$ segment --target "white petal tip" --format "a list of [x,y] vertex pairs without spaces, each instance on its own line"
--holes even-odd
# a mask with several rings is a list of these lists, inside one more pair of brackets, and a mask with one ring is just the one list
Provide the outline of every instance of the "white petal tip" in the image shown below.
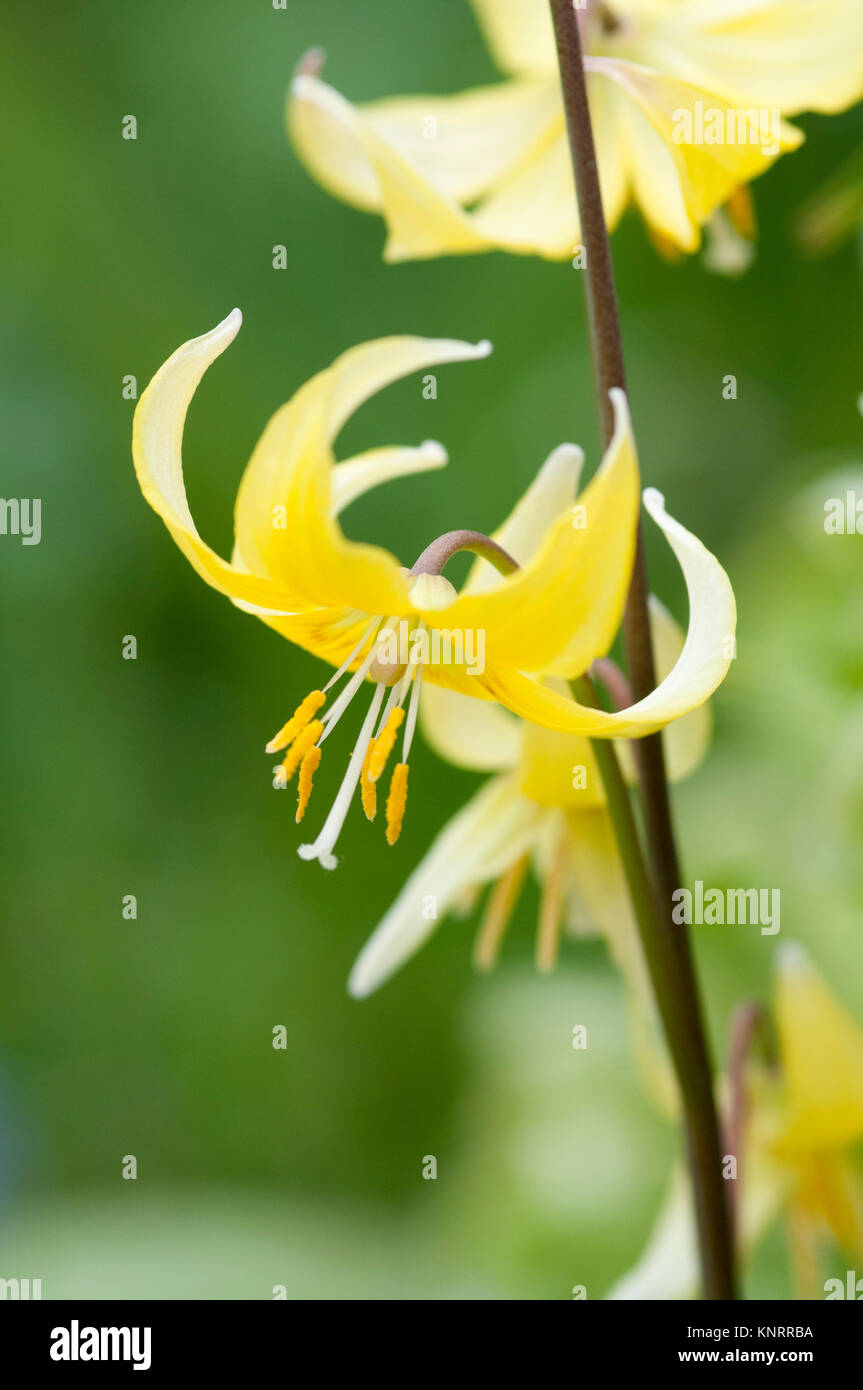
[[484,339],[474,345],[474,354],[477,359],[488,357],[493,351],[493,345],[489,339]]
[[665,499],[663,494],[653,487],[644,488],[643,495],[643,503],[652,516],[657,512],[664,513],[665,509]]
[[420,454],[427,460],[433,463],[441,466],[447,464],[449,456],[447,450],[440,442],[433,440],[424,440],[419,447]]
[[228,344],[235,337],[242,325],[243,321],[242,311],[238,308],[234,308],[206,337],[216,336],[224,338]]

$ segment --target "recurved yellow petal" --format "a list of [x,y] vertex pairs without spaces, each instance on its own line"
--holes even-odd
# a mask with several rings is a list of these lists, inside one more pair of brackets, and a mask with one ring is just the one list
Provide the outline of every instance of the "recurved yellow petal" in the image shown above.
[[[552,451],[508,518],[492,533],[492,537],[522,568],[535,558],[553,524],[575,501],[584,460],[583,449],[566,442]],[[472,566],[461,592],[475,594],[486,592],[499,586],[502,581],[500,571],[479,556]]]
[[721,565],[696,537],[667,514],[662,496],[653,489],[644,490],[644,506],[665,534],[680,563],[689,595],[690,617],[684,648],[670,673],[646,698],[618,713],[590,709],[518,671],[490,666],[480,679],[491,694],[523,718],[552,729],[598,737],[643,737],[704,703],[724,679],[735,653],[736,607],[731,583]]
[[774,1006],[782,1070],[785,1081],[788,1119],[778,1147],[782,1152],[815,1153],[841,1149],[863,1137],[863,1032],[855,1019],[825,986],[802,947],[789,945],[780,952]]
[[[605,805],[605,795],[588,737],[572,733],[563,733],[535,724],[526,724],[523,729],[521,763],[521,785],[524,793],[544,805],[566,808],[575,812]],[[668,774],[671,780],[681,780],[690,774],[704,758],[710,741],[712,722],[709,707],[705,704],[672,721],[663,732]],[[664,680],[673,670],[683,650],[685,635],[663,605],[651,594],[649,603],[656,669],[659,680]],[[634,753],[629,741],[620,741],[617,750],[624,776],[633,784],[638,779]],[[570,698],[563,681],[546,681],[566,699]]]
[[[601,466],[577,502],[561,513],[549,529],[537,554],[517,573],[483,594],[462,594],[445,612],[446,627],[485,632],[487,668],[500,665],[523,671],[580,672],[609,647],[620,622],[633,559],[638,501],[638,467],[626,400],[623,392],[615,392],[616,430]],[[424,614],[432,627],[443,622],[442,614]]]
[[393,446],[372,449],[335,465],[331,470],[333,515],[338,515],[357,498],[383,483],[399,478],[441,468],[449,461],[446,449],[439,442],[428,440],[417,447]]
[[176,543],[206,582],[226,595],[243,600],[249,608],[292,612],[304,606],[301,593],[266,577],[255,577],[218,556],[200,537],[189,509],[183,474],[182,443],[187,408],[206,370],[234,339],[242,323],[242,314],[236,309],[212,331],[182,345],[160,368],[141,396],[134,416],[132,449],[135,469],[144,497],[164,521]]
[[[411,611],[407,585],[396,558],[377,547],[347,541],[334,517],[332,444],[343,424],[366,399],[402,376],[425,367],[486,356],[491,345],[394,336],[352,348],[307,383],[271,419],[256,446],[241,483],[235,510],[236,545],[245,563],[253,572],[267,574],[305,597],[307,606],[357,609],[368,614],[404,614]],[[381,455],[363,465],[353,461],[353,487],[364,468],[373,472],[381,467]]]

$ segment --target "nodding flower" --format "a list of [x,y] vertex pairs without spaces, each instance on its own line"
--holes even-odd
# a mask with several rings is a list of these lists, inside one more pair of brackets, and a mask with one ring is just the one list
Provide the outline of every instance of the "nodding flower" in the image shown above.
[[[331,679],[303,699],[266,747],[283,755],[279,776],[298,779],[298,822],[307,812],[324,744],[362,690],[372,690],[340,788],[317,839],[298,848],[301,856],[333,868],[336,842],[357,790],[369,820],[377,815],[378,783],[395,757],[385,808],[386,840],[397,842],[405,812],[410,752],[423,688],[432,686],[500,705],[545,728],[597,738],[639,738],[705,702],[725,676],[733,656],[735,608],[730,582],[716,559],[666,512],[660,494],[647,489],[643,502],[680,561],[690,598],[689,630],[677,662],[652,693],[628,709],[612,711],[580,705],[560,683],[579,676],[609,650],[620,625],[635,552],[640,496],[638,467],[626,396],[613,391],[616,432],[594,477],[576,497],[583,452],[569,443],[555,449],[508,520],[491,536],[472,530],[451,531],[432,541],[409,569],[382,548],[346,539],[337,517],[349,503],[383,481],[444,466],[448,454],[438,442],[374,448],[337,464],[332,446],[343,424],[369,396],[411,371],[488,356],[490,344],[406,337],[380,339],[351,349],[305,384],[268,422],[241,480],[235,507],[235,542],[231,560],[224,560],[201,538],[189,509],[183,476],[182,441],[187,408],[204,373],[235,337],[243,320],[237,309],[212,331],[181,346],[161,367],[138,401],[133,430],[133,458],[142,492],[200,576],[239,607],[335,668]],[[442,572],[453,555],[466,549],[478,558],[460,593]]]
[[[783,154],[799,147],[804,134],[785,120],[807,110],[834,114],[863,97],[863,6],[856,0],[588,0],[577,8],[602,196],[608,226],[615,227],[630,204],[638,209],[658,250],[672,257],[699,249],[702,228],[724,207],[740,233],[752,238],[754,225],[748,186]],[[393,261],[498,249],[562,260],[578,256],[581,238],[550,8],[540,0],[472,0],[478,19],[504,81],[445,96],[407,96],[353,104],[319,77],[325,55],[315,49],[298,64],[286,106],[289,136],[308,171],[326,190],[355,208],[383,216],[387,230],[384,258]]]

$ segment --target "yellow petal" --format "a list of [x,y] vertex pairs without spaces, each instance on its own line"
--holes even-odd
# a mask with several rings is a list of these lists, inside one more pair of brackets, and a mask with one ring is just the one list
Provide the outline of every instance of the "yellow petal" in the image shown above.
[[419,717],[426,742],[446,761],[473,771],[500,771],[512,768],[518,763],[523,726],[516,718],[494,701],[477,699],[449,689],[429,684],[424,687],[419,709]]
[[652,488],[644,491],[644,505],[665,534],[680,563],[689,595],[690,613],[688,631],[682,653],[667,677],[645,699],[618,713],[590,709],[520,672],[490,665],[483,676],[476,677],[493,697],[527,720],[560,731],[586,734],[592,737],[643,737],[703,704],[723,680],[733,659],[736,609],[733,591],[724,569],[699,540],[666,513],[662,496]]
[[855,1258],[863,1258],[863,1186],[859,1170],[843,1156],[831,1153],[818,1155],[800,1163],[795,1199],[808,1216],[814,1217],[828,1228],[844,1252]]
[[[574,507],[567,507],[549,528],[537,554],[520,571],[486,593],[461,595],[445,612],[445,627],[485,633],[487,666],[502,665],[524,671],[583,672],[595,657],[608,650],[621,618],[633,558],[638,500],[638,468],[626,399],[622,392],[613,392],[617,429],[601,466]],[[443,625],[442,614],[422,614],[432,627]]]
[[843,1148],[863,1137],[863,1032],[855,1019],[825,986],[802,947],[788,945],[780,952],[774,1006],[782,1070],[785,1079],[788,1119],[778,1147],[784,1152],[820,1152]]
[[[711,740],[713,720],[709,705],[705,703],[676,719],[665,727],[663,735],[667,772],[670,780],[676,782],[687,778],[704,760]],[[659,680],[664,680],[674,668],[683,650],[685,635],[679,625],[665,607],[653,594],[649,596],[649,606],[651,631],[657,676]],[[618,750],[625,775],[633,783],[637,780],[633,750],[624,742]]]
[[[492,538],[523,567],[534,559],[541,547],[551,526],[575,501],[585,453],[577,446],[568,443],[559,446],[550,454],[508,518],[492,534]],[[472,566],[461,592],[473,594],[486,592],[502,583],[500,571],[479,556]]]
[[[629,174],[637,201],[651,226],[687,251],[699,245],[699,228],[718,207],[725,203],[737,187],[764,173],[782,152],[796,148],[802,141],[802,134],[759,107],[753,113],[754,125],[740,130],[736,115],[730,117],[728,104],[714,93],[636,63],[594,56],[586,61],[591,73],[605,76],[631,99],[629,106],[616,102],[622,136],[628,143]],[[718,130],[721,122],[721,143],[707,143],[714,112]]]
[[[589,740],[582,735],[560,732],[534,724],[525,724],[522,729],[521,784],[523,793],[542,804],[580,811],[605,804],[605,795]],[[666,727],[663,738],[668,774],[672,781],[683,780],[703,761],[710,741],[713,718],[706,703],[674,720]],[[657,676],[662,681],[670,674],[681,654],[684,644],[684,633],[662,604],[651,594],[649,608]],[[634,784],[637,780],[634,751],[629,743],[622,740],[616,748],[625,778]],[[547,685],[569,697],[562,682],[546,681]]]
[[338,515],[357,498],[381,484],[395,479],[441,468],[448,462],[447,450],[440,444],[429,439],[417,447],[393,446],[372,449],[337,464],[331,470],[333,515]]
[[349,980],[349,992],[356,997],[364,997],[377,988],[421,947],[453,905],[472,887],[497,878],[532,846],[544,814],[534,805],[518,795],[512,776],[490,780],[445,826],[360,953]]
[[265,577],[256,577],[222,559],[200,538],[189,508],[183,476],[182,441],[187,409],[205,371],[234,339],[243,321],[239,310],[235,310],[212,331],[184,344],[166,361],[144,391],[136,408],[133,427],[133,461],[143,496],[164,521],[176,543],[205,581],[220,592],[243,600],[247,605],[273,610],[293,611],[303,604],[298,593]]
[[661,61],[665,69],[690,82],[721,94],[736,106],[777,108],[787,115],[809,110],[834,113],[843,110],[863,97],[863,7],[855,0],[744,0],[692,0],[688,4],[669,7],[645,39],[643,62]]
[[558,84],[545,80],[519,80],[476,88],[452,96],[391,98],[356,107],[361,119],[430,185],[445,197],[461,204],[470,204],[508,177],[547,141],[550,127],[558,128],[561,114]]
[[548,5],[531,0],[471,0],[479,22],[496,63],[503,71],[553,73],[557,71],[555,42]]
[[404,575],[396,560],[380,548],[347,541],[333,516],[332,444],[343,424],[366,399],[400,377],[429,366],[484,357],[491,350],[487,343],[473,345],[453,340],[394,337],[363,344],[340,356],[331,366],[314,377],[270,420],[254,451],[240,484],[235,513],[237,547],[246,565],[256,573],[265,573],[304,596],[306,604],[327,608],[349,607],[371,614],[411,612]]
[[354,206],[383,213],[390,231],[385,256],[391,260],[487,249],[492,243],[460,205],[492,190],[543,149],[562,120],[555,83],[515,80],[449,97],[405,98],[354,106],[320,79],[304,74],[293,80],[287,117],[291,139],[309,171],[326,189]]
[[495,246],[520,254],[536,254],[556,260],[572,257],[581,240],[580,227],[573,174],[562,109],[547,143],[478,205],[472,217],[472,226],[488,246]]

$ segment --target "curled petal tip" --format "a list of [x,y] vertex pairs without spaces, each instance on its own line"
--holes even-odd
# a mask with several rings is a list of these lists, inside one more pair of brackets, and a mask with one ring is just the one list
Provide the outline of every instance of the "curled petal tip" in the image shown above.
[[419,447],[420,451],[424,457],[433,462],[443,465],[448,462],[448,453],[446,449],[439,441],[431,440],[424,440]]
[[493,345],[489,339],[483,339],[474,346],[475,356],[479,359],[489,356],[493,351]]
[[216,327],[213,332],[217,334],[221,334],[227,337],[229,341],[235,337],[243,323],[243,315],[240,309],[235,307]]
[[653,487],[646,487],[643,492],[643,501],[645,506],[651,514],[658,512],[664,513],[665,509],[665,499],[663,494],[657,489]]
[[307,76],[317,77],[323,69],[326,59],[326,52],[321,46],[313,46],[303,54],[294,69],[294,78],[298,79]]

